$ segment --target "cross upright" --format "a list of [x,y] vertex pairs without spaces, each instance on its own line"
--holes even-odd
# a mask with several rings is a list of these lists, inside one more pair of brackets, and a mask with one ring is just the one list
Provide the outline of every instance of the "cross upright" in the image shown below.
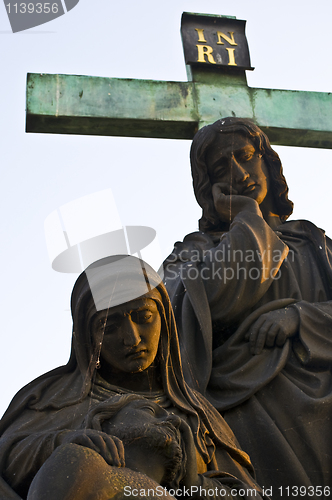
[[181,139],[191,139],[199,128],[227,116],[251,118],[269,137],[272,144],[321,148],[332,148],[332,93],[253,88],[248,86],[245,71],[251,68],[248,48],[245,33],[245,22],[231,17],[203,15],[184,13],[182,17],[182,34],[188,77],[188,82],[178,82],[111,78],[52,74],[28,74],[27,91],[26,132],[43,133],[118,136]]

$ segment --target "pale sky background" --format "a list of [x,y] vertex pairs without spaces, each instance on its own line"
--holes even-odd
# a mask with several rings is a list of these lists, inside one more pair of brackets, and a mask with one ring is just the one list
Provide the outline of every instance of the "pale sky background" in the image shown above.
[[[280,0],[276,2],[261,0],[234,0],[227,2],[212,0],[169,0],[165,2],[146,0],[80,0],[79,4],[67,14],[49,23],[20,33],[12,34],[4,5],[0,4],[0,89],[2,173],[1,216],[1,302],[2,310],[0,379],[2,383],[0,413],[4,412],[14,394],[24,385],[42,373],[67,362],[70,350],[71,331],[70,294],[77,275],[58,273],[52,270],[48,257],[44,234],[44,221],[49,214],[63,204],[104,189],[112,189],[123,225],[148,225],[157,230],[163,257],[170,253],[175,242],[196,229],[200,211],[192,192],[189,159],[190,141],[36,134],[25,134],[25,87],[27,72],[58,73],[124,78],[187,81],[180,34],[181,15],[183,11],[228,15],[247,20],[247,33],[252,65],[257,69],[247,73],[248,83],[253,87],[330,92],[332,87],[331,52],[332,0]],[[295,208],[293,218],[309,219],[332,235],[331,205],[332,151],[299,148],[275,147],[281,158]]]

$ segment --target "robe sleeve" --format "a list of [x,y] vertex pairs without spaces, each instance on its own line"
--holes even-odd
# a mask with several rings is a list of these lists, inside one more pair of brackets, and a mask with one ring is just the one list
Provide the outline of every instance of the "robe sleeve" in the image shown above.
[[298,311],[299,317],[299,326],[298,335],[293,340],[293,349],[300,362],[304,365],[312,368],[327,369],[331,366],[332,360],[332,301],[316,303],[310,303],[305,301],[301,301],[290,306]]
[[28,436],[18,435],[2,445],[7,448],[6,453],[6,459],[3,470],[3,477],[19,495],[25,498],[31,483],[35,475],[43,464],[50,456],[58,445],[60,437],[65,433],[70,431],[55,431],[51,432],[46,432],[34,433]]
[[206,296],[212,320],[230,323],[240,315],[254,306],[264,295],[276,276],[283,261],[287,256],[288,248],[260,216],[242,211],[234,219],[229,231],[222,235],[219,244],[213,245],[211,238],[203,233],[195,233],[186,237],[183,244],[177,244],[173,252],[166,262],[165,272],[166,284],[173,303],[176,287],[176,282],[180,279],[189,295],[192,305],[195,301],[195,295],[198,291],[198,282],[203,292]]
[[234,219],[229,231],[222,235],[217,246],[212,240],[210,236],[204,233],[194,233],[186,237],[182,243],[177,243],[173,252],[165,262],[165,282],[172,304],[178,328],[184,376],[190,386],[205,394],[212,370],[212,357],[213,343],[212,322],[217,321],[226,326],[239,321],[265,294],[271,285],[288,253],[288,247],[260,216],[241,211]]

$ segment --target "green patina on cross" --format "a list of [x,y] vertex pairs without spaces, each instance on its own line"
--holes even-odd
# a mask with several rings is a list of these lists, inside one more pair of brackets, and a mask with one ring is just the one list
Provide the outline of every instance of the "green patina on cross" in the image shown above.
[[281,145],[326,148],[332,148],[332,93],[326,93],[252,88],[247,85],[245,70],[250,68],[249,52],[244,32],[245,22],[228,17],[191,14],[184,13],[182,20],[182,34],[189,82],[175,82],[108,78],[70,75],[28,74],[27,89],[27,107],[26,132],[141,137],[179,139],[192,139],[196,131],[203,126],[226,116],[236,116],[250,118],[268,135],[272,143]]

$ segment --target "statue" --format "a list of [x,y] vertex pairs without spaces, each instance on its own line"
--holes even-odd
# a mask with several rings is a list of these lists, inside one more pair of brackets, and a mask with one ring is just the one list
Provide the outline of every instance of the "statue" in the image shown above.
[[[28,500],[55,500],[71,498],[81,500],[91,498],[91,491],[102,491],[106,498],[133,498],[144,490],[146,498],[155,496],[170,499],[174,498],[167,491],[178,489],[186,466],[186,458],[182,452],[179,426],[188,426],[180,417],[169,413],[159,405],[137,394],[123,394],[94,405],[89,411],[81,427],[85,432],[85,436],[89,437],[88,429],[96,430],[110,435],[118,449],[113,450],[112,457],[117,466],[109,464],[110,459],[102,448],[99,452],[90,448],[71,443],[57,448],[43,465],[33,481],[29,490]],[[73,497],[68,496],[68,491],[72,492]],[[64,476],[64,463],[66,472]]]
[[[116,476],[118,485],[130,480],[129,485],[138,480],[135,474],[141,474],[139,484],[144,484],[142,475],[149,476],[144,485],[179,484],[181,488],[188,488],[194,498],[198,488],[223,488],[231,498],[240,489],[255,489],[255,498],[261,498],[259,488],[253,478],[253,471],[248,455],[240,449],[232,432],[218,412],[196,391],[188,387],[183,378],[177,333],[171,306],[166,290],[158,275],[147,265],[134,257],[119,256],[103,259],[90,266],[77,280],[72,293],[73,334],[71,355],[68,364],[45,374],[33,381],[17,393],[1,421],[0,459],[1,469],[0,498],[38,500],[45,498],[45,492],[51,492],[54,484],[62,488],[60,496],[73,500],[85,500],[95,493],[106,499],[119,495],[111,480]],[[137,448],[126,438],[128,423],[133,425],[132,433],[137,432],[135,418],[145,427],[146,412],[152,409],[172,431],[169,440],[180,441],[181,449],[172,447],[171,472],[169,476],[169,463],[153,459],[149,468],[137,459]],[[92,490],[76,492],[75,460],[80,471],[86,472]],[[119,395],[127,395],[121,419],[116,419],[115,406],[119,412]],[[154,443],[149,441],[144,445],[151,448],[151,457],[155,456]],[[146,403],[142,417],[142,407],[138,408],[143,397]],[[183,466],[177,467],[181,451]],[[124,409],[131,414],[129,419],[124,418]],[[127,465],[134,469],[126,476]],[[162,459],[170,452],[166,447]],[[94,481],[102,475],[105,481]],[[65,482],[68,475],[71,484]]]
[[164,263],[166,283],[177,321],[185,378],[190,386],[200,391],[218,409],[232,429],[244,450],[251,456],[259,484],[273,487],[273,498],[282,498],[286,487],[303,488],[304,495],[319,495],[319,490],[332,485],[332,466],[330,447],[332,440],[331,420],[332,408],[332,293],[331,242],[320,229],[306,220],[285,222],[292,212],[293,203],[288,199],[288,189],[277,152],[273,151],[265,134],[250,120],[238,118],[225,118],[203,128],[195,136],[191,150],[191,162],[195,195],[204,212],[199,223],[200,231],[186,236],[183,243],[176,243],[174,250]]

